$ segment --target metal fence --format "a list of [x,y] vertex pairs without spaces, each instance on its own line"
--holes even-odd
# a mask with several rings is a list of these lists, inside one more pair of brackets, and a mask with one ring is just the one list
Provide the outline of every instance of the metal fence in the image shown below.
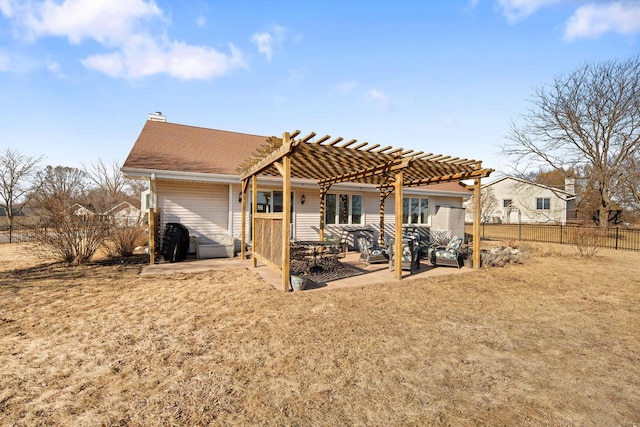
[[[19,225],[18,226],[14,226],[11,235],[11,242],[15,243],[32,241],[32,237],[30,232],[31,228]],[[9,243],[9,231],[7,226],[2,226],[4,227],[0,227],[0,243]]]
[[[480,238],[484,239],[529,241],[549,243],[568,244],[572,243],[577,233],[585,230],[599,230],[594,227],[588,227],[576,225],[546,224],[481,224]],[[604,238],[602,241],[602,247],[612,249],[621,250],[640,251],[640,229],[621,227],[611,227],[606,230]],[[465,231],[467,234],[472,235],[472,224],[466,224]]]

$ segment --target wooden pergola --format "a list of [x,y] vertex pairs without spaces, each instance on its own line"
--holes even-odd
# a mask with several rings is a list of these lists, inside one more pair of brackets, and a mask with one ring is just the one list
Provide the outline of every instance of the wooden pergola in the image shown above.
[[[257,201],[257,176],[282,176],[282,190],[284,195],[291,194],[291,178],[315,180],[320,188],[320,215],[319,238],[324,240],[324,222],[325,196],[333,184],[345,182],[355,182],[372,185],[380,191],[380,230],[384,230],[384,201],[395,190],[395,224],[394,253],[402,254],[403,188],[420,186],[449,181],[474,180],[473,266],[478,269],[480,262],[479,231],[480,225],[480,179],[491,174],[494,169],[483,169],[480,161],[403,149],[364,142],[359,143],[354,139],[346,141],[340,137],[332,139],[329,135],[317,138],[314,132],[302,137],[300,130],[284,134],[282,138],[271,137],[248,158],[238,169],[242,183],[242,215],[241,246],[243,259],[245,255],[246,227],[246,192],[251,182],[253,199]],[[290,197],[285,196],[281,213],[257,213],[257,203],[253,203],[252,225],[253,235],[252,258],[254,269],[258,260],[280,271],[282,275],[282,289],[286,292],[289,288],[290,262],[289,258],[290,238],[291,202]],[[402,279],[402,259],[398,255],[395,259],[395,278]]]

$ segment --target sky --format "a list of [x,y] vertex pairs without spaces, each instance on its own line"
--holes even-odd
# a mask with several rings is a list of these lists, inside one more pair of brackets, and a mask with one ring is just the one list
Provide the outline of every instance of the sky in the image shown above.
[[528,110],[535,89],[589,62],[624,60],[640,53],[640,0],[476,0],[426,1],[176,0],[0,0],[0,150],[12,149],[29,156],[43,156],[42,165],[82,167],[101,161],[123,163],[151,112],[163,112],[168,122],[268,136],[296,130],[397,147],[484,161],[482,165],[507,174],[512,163],[500,153],[512,122]]

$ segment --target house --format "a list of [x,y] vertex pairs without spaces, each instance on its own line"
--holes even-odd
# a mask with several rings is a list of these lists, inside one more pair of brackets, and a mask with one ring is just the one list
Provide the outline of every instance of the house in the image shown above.
[[87,218],[96,215],[95,209],[90,205],[85,205],[78,203],[74,203],[74,204],[64,210],[64,211],[72,214],[77,217]]
[[[176,222],[185,225],[191,234],[198,236],[199,242],[208,243],[217,235],[226,234],[239,238],[242,230],[242,188],[238,167],[268,141],[268,137],[170,123],[160,114],[151,113],[121,169],[127,177],[148,180],[149,186],[142,198],[142,212],[150,208],[160,211],[160,231],[167,223]],[[463,202],[472,194],[465,186],[455,182],[445,182],[426,186],[407,188],[404,192],[403,223],[435,228],[450,229],[452,233],[462,235],[464,231],[464,217]],[[326,196],[324,225],[326,232],[337,236],[344,227],[367,228],[380,235],[380,191],[370,184],[344,182],[332,185]],[[291,179],[291,239],[310,240],[319,239],[320,207],[320,188],[314,179]],[[257,181],[257,211],[261,213],[282,212],[283,194],[280,177],[260,175]],[[392,234],[394,221],[394,203],[392,197],[384,201],[384,234]],[[246,215],[247,239],[251,240],[250,220],[251,204],[249,199]]]
[[[483,200],[481,205],[483,222],[502,223],[557,223],[564,224],[569,220],[575,219],[575,188],[574,179],[566,178],[564,190],[528,181],[515,177],[507,175],[489,183],[482,185]],[[467,214],[467,222],[471,222],[473,218],[468,209]]]
[[[25,207],[12,208],[13,216],[13,226],[28,226],[32,225],[37,222],[37,217],[33,208]],[[8,229],[9,225],[9,219],[7,215],[7,208],[3,207],[0,207],[0,230]]]
[[119,203],[104,213],[105,216],[112,219],[117,226],[124,227],[136,226],[141,224],[142,215],[140,210],[127,201],[124,201]]

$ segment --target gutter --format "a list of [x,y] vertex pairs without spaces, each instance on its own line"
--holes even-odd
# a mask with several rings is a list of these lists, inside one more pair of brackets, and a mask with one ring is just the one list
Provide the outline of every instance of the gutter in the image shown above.
[[[241,181],[239,175],[218,174],[191,172],[172,171],[151,169],[122,167],[121,170],[126,177],[131,178],[142,178],[156,181],[160,179],[190,182],[213,183],[218,183],[240,185]],[[427,190],[423,187],[419,190],[409,188],[404,189],[403,193],[407,195],[457,197],[469,198],[473,195],[467,192],[443,191],[436,190],[432,191]],[[333,185],[331,189],[350,191],[358,191],[378,194],[379,193],[375,186],[368,184],[346,182]],[[315,180],[291,179],[292,187],[298,188],[319,189],[318,185]],[[278,177],[258,177],[258,183],[263,185],[278,184],[282,183],[282,178]]]

